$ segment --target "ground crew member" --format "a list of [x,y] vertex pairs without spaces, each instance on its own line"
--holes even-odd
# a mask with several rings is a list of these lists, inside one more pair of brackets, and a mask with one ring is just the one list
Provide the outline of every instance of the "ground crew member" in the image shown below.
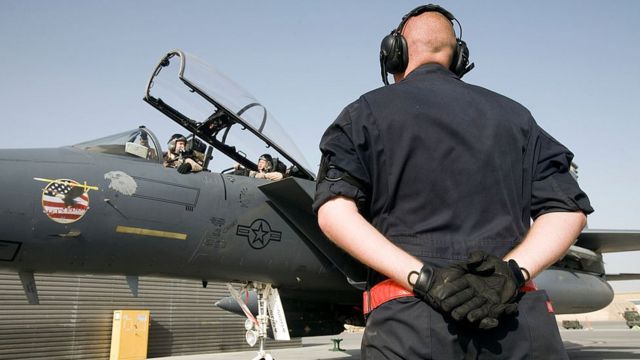
[[198,172],[202,171],[203,167],[202,161],[196,157],[193,151],[188,151],[186,147],[187,140],[182,134],[173,134],[168,143],[169,151],[164,156],[164,162],[163,164],[165,167],[176,168],[179,173],[184,174],[192,172]]
[[567,359],[546,293],[535,289],[530,280],[564,255],[586,223],[586,214],[593,212],[588,199],[569,172],[573,154],[538,126],[528,110],[514,101],[483,88],[459,80],[470,68],[466,44],[455,36],[453,15],[437,5],[424,5],[408,13],[394,31],[382,41],[380,59],[384,83],[388,72],[393,74],[395,84],[373,90],[347,106],[323,135],[320,145],[322,156],[314,205],[320,227],[329,238],[371,269],[364,301],[367,323],[362,342],[362,359],[465,359],[469,358],[530,359]]

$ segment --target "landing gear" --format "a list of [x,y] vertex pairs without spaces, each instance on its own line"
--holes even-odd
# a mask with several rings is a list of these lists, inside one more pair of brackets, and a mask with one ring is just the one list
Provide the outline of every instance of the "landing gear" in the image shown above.
[[[251,360],[273,360],[273,357],[265,351],[264,345],[267,334],[267,328],[270,323],[275,340],[280,341],[285,340],[290,340],[288,330],[284,313],[277,289],[272,288],[271,284],[258,282],[250,282],[241,287],[240,291],[236,290],[231,284],[227,284],[229,291],[247,317],[245,323],[246,335],[245,337],[248,344],[253,347],[257,343],[259,343],[258,355]],[[241,293],[245,293],[255,289],[257,296],[258,313],[256,317],[249,309],[243,299]]]

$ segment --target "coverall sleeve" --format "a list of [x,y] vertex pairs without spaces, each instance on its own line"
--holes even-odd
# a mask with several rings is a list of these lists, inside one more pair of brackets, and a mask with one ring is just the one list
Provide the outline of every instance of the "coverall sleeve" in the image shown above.
[[534,219],[543,214],[553,212],[564,212],[581,211],[588,215],[594,211],[586,194],[580,188],[576,179],[570,174],[570,166],[574,155],[564,146],[543,130],[539,128],[536,146],[536,161],[534,165],[531,205],[531,215]]
[[353,127],[348,108],[340,114],[336,120],[326,131],[321,139],[320,148],[322,155],[320,168],[317,180],[315,197],[313,205],[314,214],[326,202],[335,197],[342,196],[353,199],[361,213],[365,212],[368,199],[367,193],[370,186],[369,175],[357,152],[353,139]]

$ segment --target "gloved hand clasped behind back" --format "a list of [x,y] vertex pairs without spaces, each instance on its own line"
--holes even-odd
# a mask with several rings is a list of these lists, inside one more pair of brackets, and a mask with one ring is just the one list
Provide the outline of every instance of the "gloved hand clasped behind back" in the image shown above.
[[465,276],[465,270],[462,266],[455,265],[445,268],[438,268],[425,264],[417,275],[414,283],[411,282],[411,276],[417,274],[413,271],[409,276],[409,283],[413,285],[413,290],[416,295],[425,301],[435,309],[449,312],[454,308],[469,301],[473,293],[468,290],[470,286]]
[[524,279],[515,261],[506,262],[494,256],[481,252],[473,252],[466,262],[452,265],[446,268],[435,268],[428,265],[424,265],[413,285],[414,293],[436,309],[447,313],[457,321],[467,321],[483,329],[490,329],[498,326],[500,317],[504,315],[513,315],[517,313],[517,305],[515,301],[518,294],[518,290],[524,283]]
[[491,329],[498,325],[500,316],[517,314],[517,305],[516,300],[519,289],[524,283],[524,279],[517,264],[513,259],[507,262],[495,256],[478,251],[471,254],[464,267],[466,271],[465,278],[473,292],[473,296],[470,300],[451,311],[451,316],[455,319],[460,321],[466,318],[469,322],[477,324],[480,329]]

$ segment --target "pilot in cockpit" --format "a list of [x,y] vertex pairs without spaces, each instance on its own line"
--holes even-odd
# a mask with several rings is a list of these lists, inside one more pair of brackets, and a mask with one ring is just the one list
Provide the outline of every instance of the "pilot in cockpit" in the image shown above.
[[176,168],[179,173],[184,174],[192,172],[199,172],[203,170],[203,165],[202,160],[195,156],[194,151],[187,150],[187,140],[182,134],[173,134],[168,143],[169,147],[169,151],[164,154],[164,162],[163,164],[165,167]]
[[285,171],[287,167],[280,163],[269,154],[264,154],[259,157],[257,165],[257,171],[249,171],[238,164],[234,166],[236,174],[241,175],[246,175],[257,178],[262,179],[266,179],[274,181],[281,180],[284,176],[284,171],[281,171],[280,167],[284,167]]

